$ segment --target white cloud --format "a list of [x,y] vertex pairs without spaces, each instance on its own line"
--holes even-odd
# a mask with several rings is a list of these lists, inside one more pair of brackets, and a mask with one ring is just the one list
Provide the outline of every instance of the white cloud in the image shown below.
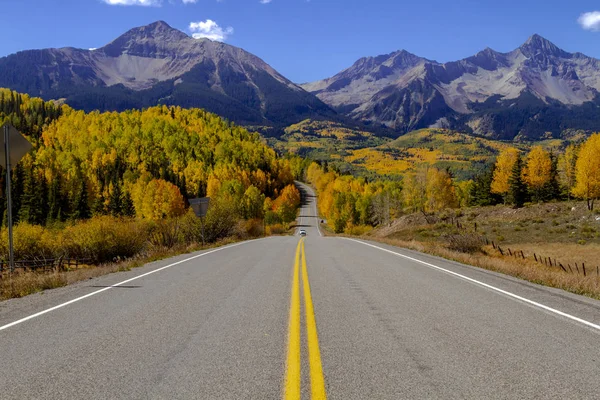
[[263,4],[267,4],[271,2],[273,0],[260,0],[260,3]]
[[189,29],[192,33],[192,37],[196,39],[205,38],[212,40],[224,42],[230,35],[234,34],[234,29],[231,27],[223,28],[214,21],[209,19],[205,21],[195,22],[190,23]]
[[162,0],[103,0],[106,4],[113,5],[120,5],[129,6],[133,5],[138,6],[159,6],[162,4]]
[[584,29],[594,31],[600,31],[600,11],[594,11],[592,12],[582,13],[578,19],[578,22]]
[[182,0],[184,4],[191,4],[189,3],[193,4],[197,3],[198,0]]

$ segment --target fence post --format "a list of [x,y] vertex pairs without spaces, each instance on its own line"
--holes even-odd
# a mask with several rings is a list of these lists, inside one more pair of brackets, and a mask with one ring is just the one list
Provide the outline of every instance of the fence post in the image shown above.
[[567,271],[562,264],[563,263],[559,263],[560,266],[566,273]]
[[586,264],[582,263],[582,268],[584,277],[586,276],[586,272],[585,265]]

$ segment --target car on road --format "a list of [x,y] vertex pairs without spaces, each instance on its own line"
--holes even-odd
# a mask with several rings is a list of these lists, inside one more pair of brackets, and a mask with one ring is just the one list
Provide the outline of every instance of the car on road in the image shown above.
[[304,229],[302,229],[299,231],[299,235],[302,236],[306,236],[307,233],[306,232]]

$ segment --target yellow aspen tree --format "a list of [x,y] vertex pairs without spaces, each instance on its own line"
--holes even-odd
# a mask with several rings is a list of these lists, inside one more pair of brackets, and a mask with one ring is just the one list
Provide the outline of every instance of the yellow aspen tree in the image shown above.
[[455,187],[454,187],[451,176],[447,171],[442,171],[435,168],[430,168],[427,174],[426,197],[427,197],[426,206],[426,210],[430,212],[440,211],[446,208],[455,208],[458,204]]
[[563,184],[567,191],[568,200],[570,200],[571,193],[575,185],[576,181],[576,162],[579,149],[579,145],[571,144],[566,149],[564,154],[560,160],[560,176]]
[[593,210],[595,199],[600,198],[600,133],[595,133],[582,145],[577,158],[576,167],[576,184],[572,191],[574,195],[587,201],[588,209]]
[[509,191],[510,186],[509,183],[509,179],[511,175],[513,167],[519,154],[518,150],[514,148],[508,148],[501,151],[497,158],[493,178],[491,185],[491,192],[505,196]]
[[426,177],[424,172],[420,172],[416,174],[408,174],[404,176],[402,192],[403,201],[410,212],[417,212],[423,210],[426,202]]
[[523,177],[525,182],[534,195],[534,199],[541,202],[541,193],[545,185],[549,183],[551,179],[552,165],[552,161],[549,153],[540,146],[535,146],[528,154],[523,172]]

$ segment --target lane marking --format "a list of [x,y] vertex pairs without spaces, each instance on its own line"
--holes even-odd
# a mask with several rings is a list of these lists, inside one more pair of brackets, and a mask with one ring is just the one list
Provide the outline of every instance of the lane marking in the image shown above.
[[290,307],[288,335],[288,349],[286,365],[286,371],[284,400],[301,400],[301,351],[300,347],[301,343],[300,338],[300,299],[299,280],[300,250],[303,239],[300,239],[297,246],[293,274]]
[[305,303],[307,338],[309,359],[311,394],[311,400],[327,400],[321,357],[320,352],[316,322],[307,269],[307,265],[305,251],[305,241],[302,239],[302,273],[303,289]]
[[71,300],[66,302],[31,315],[0,327],[0,331],[4,330],[27,321],[38,317],[90,297],[112,289],[133,281],[172,267],[213,253],[257,241],[265,239],[255,239],[215,249],[168,265],[118,283]]
[[378,249],[415,262],[425,265],[429,267],[463,279],[468,281],[513,298],[526,303],[571,320],[575,321],[593,329],[600,331],[600,325],[593,323],[572,315],[531,300],[477,280],[455,272],[442,268],[430,263],[408,256],[368,243],[359,240],[348,238],[343,238],[345,239]]

